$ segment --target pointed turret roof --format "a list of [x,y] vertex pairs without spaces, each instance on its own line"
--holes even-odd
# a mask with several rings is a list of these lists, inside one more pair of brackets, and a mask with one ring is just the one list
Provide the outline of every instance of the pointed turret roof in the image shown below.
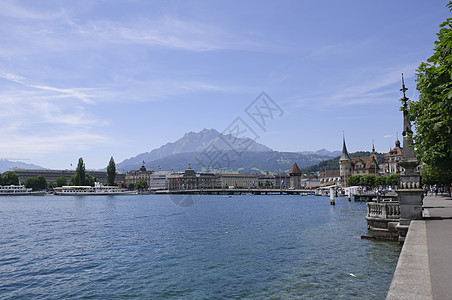
[[301,171],[296,163],[294,163],[290,171],[289,170],[289,175],[301,175]]
[[347,150],[345,140],[345,136],[343,136],[343,147],[342,154],[340,158],[340,161],[349,160],[350,160],[350,157]]

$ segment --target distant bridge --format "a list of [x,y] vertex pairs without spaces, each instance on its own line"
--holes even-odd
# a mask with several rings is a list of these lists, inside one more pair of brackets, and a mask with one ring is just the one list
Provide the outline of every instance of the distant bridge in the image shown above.
[[155,191],[155,194],[194,194],[217,195],[237,195],[244,194],[265,195],[269,194],[290,195],[314,195],[316,191],[309,189],[276,189],[248,188],[220,189],[222,188],[214,189],[197,189],[175,190],[159,190]]

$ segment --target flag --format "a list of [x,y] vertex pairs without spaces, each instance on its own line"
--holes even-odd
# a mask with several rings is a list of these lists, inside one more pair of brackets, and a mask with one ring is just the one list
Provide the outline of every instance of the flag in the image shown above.
[[70,163],[71,168],[72,167],[72,163]]
[[162,166],[158,165],[158,169],[161,169],[161,167]]
[[143,159],[143,164],[145,164],[145,161]]

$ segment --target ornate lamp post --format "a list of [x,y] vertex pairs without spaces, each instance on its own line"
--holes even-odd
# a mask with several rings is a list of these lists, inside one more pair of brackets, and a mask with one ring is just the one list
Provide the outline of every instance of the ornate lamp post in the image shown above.
[[399,187],[396,193],[399,195],[400,209],[401,214],[399,223],[396,228],[399,234],[399,241],[404,242],[411,220],[415,220],[422,219],[423,191],[421,187],[420,177],[416,168],[418,164],[414,154],[412,146],[413,142],[411,136],[412,132],[411,128],[411,124],[408,118],[407,103],[408,99],[405,94],[407,89],[404,84],[403,73],[402,76],[402,86],[403,98],[401,98],[403,115],[403,153],[399,164],[406,170],[400,175]]

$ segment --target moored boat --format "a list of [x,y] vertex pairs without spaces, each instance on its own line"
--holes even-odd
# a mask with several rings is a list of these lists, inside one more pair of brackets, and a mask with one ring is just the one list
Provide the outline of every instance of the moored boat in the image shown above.
[[96,182],[94,187],[90,186],[64,186],[55,188],[54,191],[55,195],[65,195],[69,196],[78,195],[134,195],[139,194],[135,191],[131,191],[127,189],[116,187],[118,186],[104,186]]
[[21,185],[13,185],[1,186],[0,184],[0,196],[12,196],[33,195],[45,195],[45,191],[34,191],[33,192],[31,188],[26,188],[25,186]]

